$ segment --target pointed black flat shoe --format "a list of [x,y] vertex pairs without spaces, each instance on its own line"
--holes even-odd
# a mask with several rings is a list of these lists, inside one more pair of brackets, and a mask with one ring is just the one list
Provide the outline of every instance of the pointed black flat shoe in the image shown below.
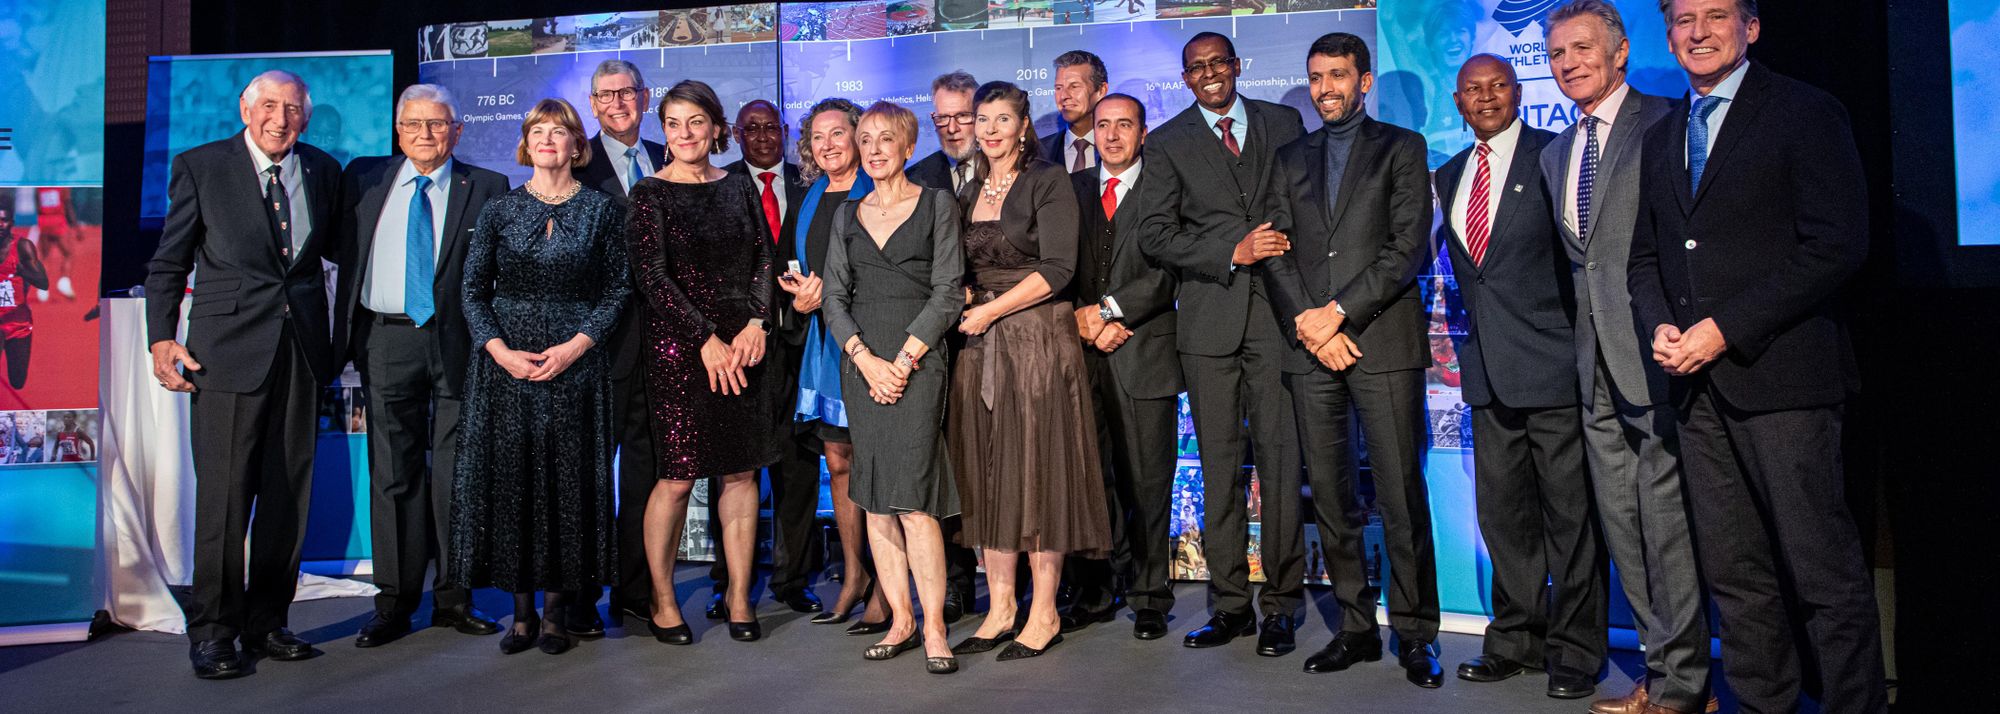
[[503,654],[511,655],[520,653],[536,647],[541,637],[540,617],[527,621],[527,633],[516,633],[510,628],[506,634],[500,639],[499,647]]
[[847,622],[852,615],[848,612],[838,612],[831,610],[826,610],[809,619],[809,623],[818,625],[839,624]]
[[877,622],[859,621],[847,628],[845,632],[850,636],[860,636],[886,633],[890,626],[889,619]]
[[915,632],[901,642],[890,645],[874,645],[865,649],[863,653],[864,659],[872,661],[881,661],[891,659],[905,652],[922,647],[922,637],[921,632]]
[[1010,661],[1038,657],[1045,653],[1063,641],[1061,634],[1057,634],[1039,649],[1029,647],[1016,640],[1012,642],[996,657],[996,661]]
[[1007,630],[993,638],[970,637],[962,641],[951,650],[954,655],[964,655],[984,653],[996,648],[1002,643],[1013,640],[1018,634],[1018,630]]

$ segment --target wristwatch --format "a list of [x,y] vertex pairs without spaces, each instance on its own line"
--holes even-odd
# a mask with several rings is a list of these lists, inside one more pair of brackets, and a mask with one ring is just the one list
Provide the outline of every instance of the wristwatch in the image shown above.
[[1119,317],[1112,311],[1108,297],[1104,299],[1101,299],[1098,305],[1098,315],[1101,321],[1106,322],[1118,321]]

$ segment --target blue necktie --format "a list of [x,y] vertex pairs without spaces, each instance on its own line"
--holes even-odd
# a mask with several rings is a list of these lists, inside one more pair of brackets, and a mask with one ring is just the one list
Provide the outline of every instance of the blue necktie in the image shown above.
[[638,160],[639,149],[635,147],[626,148],[624,153],[628,160],[627,182],[626,186],[628,194],[633,187],[644,177],[641,166]]
[[419,176],[414,179],[416,188],[409,206],[406,251],[406,268],[404,280],[405,300],[405,313],[418,326],[423,326],[435,313],[432,294],[434,271],[433,238],[433,214],[427,191],[433,181],[429,177]]
[[1597,125],[1601,120],[1594,116],[1586,116],[1583,120],[1587,139],[1581,162],[1577,186],[1577,203],[1576,208],[1578,237],[1581,241],[1588,242],[1589,209],[1591,202],[1592,191],[1600,153],[1600,145]]
[[1687,138],[1688,164],[1691,180],[1691,191],[1698,193],[1708,156],[1709,146],[1709,131],[1706,119],[1720,106],[1723,99],[1712,96],[1705,96],[1695,101],[1693,112],[1689,121]]

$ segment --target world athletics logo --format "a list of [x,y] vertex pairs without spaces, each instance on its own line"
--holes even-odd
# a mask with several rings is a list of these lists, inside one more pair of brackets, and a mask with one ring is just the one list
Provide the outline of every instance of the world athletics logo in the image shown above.
[[1511,34],[1517,35],[1530,26],[1540,21],[1548,11],[1561,2],[1561,0],[1501,0],[1492,14],[1492,19]]

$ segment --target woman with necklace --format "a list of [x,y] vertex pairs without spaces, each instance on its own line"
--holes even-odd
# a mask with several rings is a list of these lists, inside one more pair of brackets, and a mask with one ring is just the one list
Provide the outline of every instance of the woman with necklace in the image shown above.
[[[944,537],[940,520],[959,514],[959,500],[943,438],[947,359],[940,343],[962,307],[962,258],[957,205],[949,192],[917,186],[903,174],[917,139],[918,122],[909,109],[880,101],[863,114],[856,129],[862,167],[877,183],[868,197],[843,202],[833,220],[826,262],[825,321],[847,359],[841,373],[855,451],[848,497],[865,512],[880,591],[893,614],[884,639],[864,651],[864,658],[881,661],[918,647],[926,649],[926,670],[939,675],[958,671],[946,638]],[[913,575],[926,618],[919,632],[911,602],[910,585]]]
[[[613,422],[606,352],[593,349],[612,329],[631,289],[621,210],[608,195],[583,187],[571,173],[592,159],[577,112],[561,99],[544,99],[525,116],[516,160],[535,169],[527,184],[485,204],[470,242],[464,268],[464,310],[477,352],[467,374],[454,487],[451,576],[466,588],[494,587],[514,594],[514,620],[499,646],[509,655],[537,647],[549,654],[565,653],[573,644],[566,607],[578,594],[617,580],[611,471]],[[535,592],[544,592],[544,617],[535,615]]]
[[[1007,82],[989,82],[975,92],[975,178],[967,187],[963,241],[969,269],[960,331],[968,337],[954,369],[946,433],[964,507],[964,545],[983,548],[989,595],[989,612],[975,635],[953,648],[959,654],[984,652],[1013,639],[997,659],[1004,661],[1037,656],[1061,641],[1056,595],[1065,553],[1101,558],[1110,547],[1108,513],[1083,358],[1066,292],[1077,260],[1079,208],[1067,173],[1040,157],[1026,92]],[[1027,552],[1032,579],[1031,607],[1023,627],[1015,630],[1017,561]]]
[[694,641],[674,593],[675,560],[694,481],[720,475],[723,487],[717,499],[720,538],[729,572],[726,604],[729,635],[739,641],[755,641],[763,634],[750,601],[759,500],[757,470],[778,460],[779,444],[768,421],[776,385],[762,365],[766,336],[764,322],[772,313],[773,239],[755,187],[747,175],[729,173],[711,163],[712,154],[727,150],[728,129],[719,100],[707,84],[686,79],[666,91],[657,108],[669,154],[669,164],[632,187],[628,235],[636,290],[651,308],[642,340],[659,480],[645,505],[644,538],[655,599],[650,629],[660,642],[684,646]]

